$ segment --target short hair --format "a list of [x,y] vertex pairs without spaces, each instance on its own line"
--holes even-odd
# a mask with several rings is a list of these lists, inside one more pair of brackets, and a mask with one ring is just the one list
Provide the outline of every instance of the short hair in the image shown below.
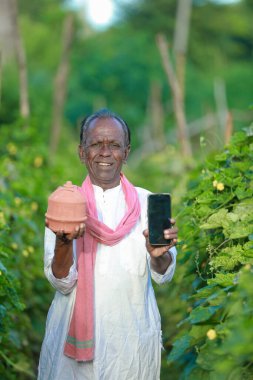
[[94,113],[87,117],[81,122],[80,139],[80,145],[82,145],[85,140],[85,135],[92,121],[96,119],[104,119],[113,118],[117,120],[121,125],[125,135],[125,139],[126,145],[130,145],[131,141],[131,133],[129,128],[127,124],[120,116],[106,108],[103,108]]

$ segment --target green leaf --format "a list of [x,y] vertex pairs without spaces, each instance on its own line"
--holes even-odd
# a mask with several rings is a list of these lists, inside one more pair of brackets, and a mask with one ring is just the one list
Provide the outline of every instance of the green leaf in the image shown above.
[[192,338],[190,335],[184,335],[173,343],[173,348],[169,355],[168,356],[168,360],[170,361],[174,361],[176,360],[184,354],[187,349],[191,346],[191,342]]
[[187,319],[193,324],[194,324],[206,321],[211,318],[220,307],[218,306],[211,306],[207,307],[199,306],[192,310],[192,311]]
[[0,259],[0,270],[5,273],[7,272],[7,269],[6,268],[1,261]]
[[212,284],[204,287],[198,290],[196,293],[189,297],[189,299],[203,299],[209,297],[210,295],[215,293],[216,289],[220,289],[218,288],[217,288],[216,284]]
[[233,212],[237,214],[238,215],[240,220],[245,221],[243,220],[248,221],[253,220],[253,198],[249,199],[244,199],[243,202],[241,202],[235,206]]
[[238,221],[239,219],[239,215],[235,213],[231,212],[230,211],[227,215],[227,219],[230,221],[234,223]]
[[202,204],[210,204],[215,201],[216,201],[216,197],[217,198],[215,194],[211,191],[206,191],[202,192],[196,199],[197,203]]
[[[243,250],[248,250],[253,249],[253,240],[252,242],[253,239],[248,239],[250,240],[243,245]],[[253,238],[253,235],[252,236]]]
[[237,239],[246,237],[253,233],[253,225],[242,224],[242,222],[240,226],[239,224],[230,230],[230,234],[227,236],[231,239]]
[[189,335],[195,339],[196,340],[198,340],[202,338],[206,337],[206,335],[207,331],[213,327],[212,325],[193,325],[189,333]]
[[224,270],[230,270],[234,269],[234,267],[240,263],[244,263],[245,259],[243,255],[243,249],[241,245],[235,245],[233,246],[225,248],[218,253],[220,254],[216,256],[210,261],[210,265],[216,269],[221,267]]
[[201,225],[200,228],[205,229],[211,229],[221,227],[224,225],[224,220],[226,220],[227,215],[228,211],[224,207],[217,212],[211,215],[207,220],[207,222]]
[[218,285],[223,287],[227,287],[233,285],[234,285],[235,274],[231,273],[221,274],[223,273],[216,273],[216,274],[215,278],[209,279],[208,282],[209,285]]
[[252,197],[253,193],[252,189],[248,189],[244,187],[246,186],[238,186],[236,190],[235,189],[235,193],[238,199],[241,200],[245,198],[247,198]]
[[205,348],[201,349],[200,348],[200,352],[198,356],[197,361],[198,364],[201,368],[209,371],[213,369],[214,365],[218,358],[216,353],[215,352],[214,347],[215,349],[215,343],[213,342],[208,342],[208,344],[203,347]]
[[230,141],[230,145],[235,145],[244,143],[247,138],[247,135],[243,132],[238,132],[232,136]]
[[6,308],[2,305],[0,305],[0,321],[6,316],[6,312],[7,312]]
[[215,156],[215,161],[222,162],[222,161],[226,161],[227,157],[227,153],[225,151],[224,153],[218,154]]
[[[232,164],[233,167],[239,169],[239,171],[243,173],[250,169],[251,165],[251,164],[250,160],[244,160],[240,161],[236,160],[237,161],[233,161]],[[241,176],[241,180],[243,179]]]

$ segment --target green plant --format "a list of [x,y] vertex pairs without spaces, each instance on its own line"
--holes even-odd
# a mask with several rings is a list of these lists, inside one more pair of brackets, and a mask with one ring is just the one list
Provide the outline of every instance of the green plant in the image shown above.
[[[43,251],[44,217],[47,205],[47,198],[51,192],[68,180],[72,180],[75,184],[79,185],[84,177],[82,165],[78,165],[77,144],[71,135],[65,132],[62,137],[63,143],[60,147],[60,153],[51,160],[48,156],[47,136],[48,130],[42,127],[43,122],[38,118],[31,118],[24,127],[23,119],[18,119],[14,122],[1,125],[0,160],[0,321],[0,378],[4,380],[26,379],[35,378],[36,369],[45,326],[47,312],[53,296],[53,290],[44,276],[43,267]],[[65,161],[61,158],[68,156]]]
[[179,329],[168,357],[168,362],[178,366],[181,372],[180,379],[199,379],[203,377],[210,379],[249,379],[253,377],[252,347],[251,342],[253,338],[252,327],[253,305],[252,301],[253,257],[253,141],[252,128],[248,128],[245,132],[238,132],[232,138],[230,143],[223,152],[208,159],[204,168],[193,172],[189,183],[183,211],[178,218],[180,222],[182,240],[180,260],[181,264],[179,269],[181,282],[178,286],[177,291],[182,293],[185,301],[185,315],[178,325]]
[[[6,380],[19,378],[23,379],[34,378],[34,369],[33,355],[37,361],[42,330],[42,324],[48,302],[49,288],[44,280],[42,261],[42,249],[41,245],[43,233],[42,223],[46,198],[45,193],[46,189],[41,172],[47,170],[47,166],[44,147],[40,145],[40,137],[37,133],[36,126],[33,121],[28,128],[22,128],[23,120],[17,120],[14,124],[1,125],[1,137],[0,190],[1,194],[0,203],[0,339],[1,343],[0,354],[1,358],[0,371],[0,377]],[[10,130],[12,131],[10,140]]]

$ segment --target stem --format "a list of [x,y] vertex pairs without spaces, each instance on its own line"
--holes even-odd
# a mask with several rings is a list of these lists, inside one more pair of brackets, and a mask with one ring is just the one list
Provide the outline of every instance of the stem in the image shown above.
[[215,252],[217,250],[223,245],[232,240],[233,239],[228,238],[224,240],[219,246],[215,248]]
[[17,372],[21,372],[25,374],[31,378],[35,379],[35,375],[31,372],[23,368],[16,364],[12,361],[1,351],[0,350],[0,354],[2,357],[7,363],[9,365],[15,369],[13,370],[19,371]]
[[205,278],[203,277],[201,272],[200,271],[198,259],[199,259],[199,254],[198,252],[195,256],[196,271],[198,275],[203,281],[207,281],[208,278]]

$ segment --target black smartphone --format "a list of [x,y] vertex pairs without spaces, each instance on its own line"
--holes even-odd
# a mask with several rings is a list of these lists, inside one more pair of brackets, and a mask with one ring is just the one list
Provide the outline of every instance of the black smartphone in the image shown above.
[[166,229],[171,228],[171,221],[170,223],[171,215],[171,198],[170,194],[166,193],[157,193],[155,194],[150,194],[148,197],[148,218],[149,240],[151,245],[159,246],[166,245],[170,244],[171,240],[169,239],[165,239],[163,231]]

